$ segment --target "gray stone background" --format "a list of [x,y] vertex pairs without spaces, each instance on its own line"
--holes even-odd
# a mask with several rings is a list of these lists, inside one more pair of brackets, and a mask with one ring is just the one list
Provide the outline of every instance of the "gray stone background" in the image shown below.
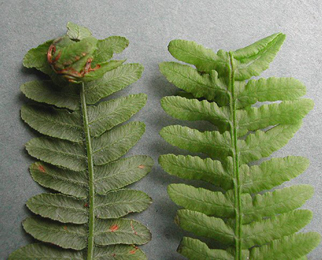
[[[175,250],[184,233],[173,223],[176,207],[167,196],[166,188],[169,183],[181,181],[166,174],[157,164],[157,158],[161,154],[180,151],[165,143],[158,134],[164,125],[184,123],[177,120],[172,119],[163,112],[159,102],[162,97],[173,94],[177,90],[158,72],[158,62],[173,60],[167,50],[167,45],[170,40],[178,38],[192,40],[213,49],[235,50],[276,32],[284,32],[287,38],[280,52],[270,67],[262,76],[292,76],[304,82],[307,87],[307,97],[314,99],[315,107],[306,118],[301,129],[285,148],[276,153],[275,156],[298,155],[309,157],[311,165],[304,174],[288,184],[305,183],[315,186],[315,196],[303,206],[314,211],[313,221],[306,227],[305,231],[315,230],[322,233],[322,209],[321,205],[322,191],[321,173],[322,165],[322,47],[322,2],[318,0],[281,0],[263,1],[255,0],[243,1],[221,0],[185,0],[180,1],[168,0],[69,1],[17,0],[6,1],[0,0],[1,23],[0,56],[0,121],[1,125],[0,140],[1,198],[0,243],[0,259],[6,259],[10,252],[32,241],[31,237],[23,232],[20,222],[30,214],[24,205],[28,198],[43,191],[31,178],[27,170],[29,165],[34,160],[24,151],[24,144],[37,134],[23,124],[19,117],[19,109],[26,100],[19,91],[19,85],[35,78],[31,71],[22,68],[22,58],[29,49],[37,46],[47,40],[64,34],[66,23],[71,21],[90,28],[96,38],[103,38],[113,35],[126,36],[130,41],[130,47],[121,55],[128,58],[128,62],[140,62],[146,67],[143,77],[129,88],[114,96],[143,92],[148,95],[147,106],[133,119],[144,121],[148,127],[142,140],[129,154],[150,154],[155,160],[155,167],[149,175],[133,187],[146,191],[155,201],[148,210],[134,217],[149,226],[153,235],[152,241],[142,248],[150,259],[160,260],[183,259]],[[322,245],[309,254],[309,259],[322,259]]]

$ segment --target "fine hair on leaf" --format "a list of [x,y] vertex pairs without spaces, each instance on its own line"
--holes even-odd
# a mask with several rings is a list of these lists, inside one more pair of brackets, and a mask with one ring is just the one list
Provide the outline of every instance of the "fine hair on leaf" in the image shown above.
[[124,63],[126,60],[112,60],[113,55],[121,52],[130,44],[125,37],[113,36],[100,40],[94,38],[89,30],[82,26],[69,22],[67,26],[67,34],[57,39],[50,40],[27,52],[22,63],[26,68],[34,68],[46,74],[48,78],[44,80],[35,80],[21,85],[21,91],[30,101],[21,108],[21,117],[24,122],[38,132],[40,136],[32,139],[26,145],[26,151],[37,160],[30,167],[31,176],[38,184],[48,189],[48,192],[36,195],[29,199],[26,204],[32,215],[23,221],[23,229],[38,241],[16,250],[8,256],[10,260],[35,259],[129,259],[138,260],[147,259],[146,254],[137,246],[145,244],[151,240],[151,234],[148,228],[139,221],[124,217],[130,214],[144,211],[153,202],[145,192],[125,187],[138,181],[151,171],[153,160],[147,155],[137,155],[123,157],[140,139],[145,131],[145,123],[136,121],[126,122],[146,104],[147,98],[146,94],[135,94],[101,101],[105,98],[135,82],[141,77],[143,66],[137,63]]
[[[304,184],[280,187],[278,186],[302,174],[309,165],[308,159],[300,156],[288,156],[270,159],[271,154],[285,146],[299,129],[305,116],[314,107],[313,100],[301,97],[306,94],[306,87],[297,79],[286,77],[253,78],[258,76],[269,67],[284,41],[285,35],[278,32],[244,48],[228,52],[221,49],[216,53],[192,41],[182,40],[174,40],[169,43],[168,50],[179,62],[164,62],[159,65],[161,72],[168,81],[180,89],[177,95],[162,98],[161,105],[165,112],[175,119],[193,121],[206,121],[214,126],[206,132],[179,125],[170,125],[163,128],[160,133],[161,137],[170,144],[194,154],[188,155],[165,154],[159,157],[160,166],[170,174],[189,181],[190,185],[182,183],[170,184],[168,190],[169,197],[180,207],[175,218],[176,224],[187,232],[178,248],[178,252],[189,259],[256,260],[289,259],[307,259],[306,255],[320,243],[320,235],[315,232],[302,233],[298,232],[312,220],[312,212],[305,209],[299,209],[314,193],[313,187]],[[197,182],[193,185],[193,180],[199,180],[210,183],[204,186]]]

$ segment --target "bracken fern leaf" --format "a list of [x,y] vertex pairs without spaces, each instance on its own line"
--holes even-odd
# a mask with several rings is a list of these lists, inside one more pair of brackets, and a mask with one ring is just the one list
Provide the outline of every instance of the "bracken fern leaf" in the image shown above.
[[129,45],[125,37],[113,36],[103,40],[95,40],[88,29],[69,22],[67,35],[53,41],[49,41],[29,51],[24,58],[24,67],[35,68],[47,74],[52,79],[41,81],[32,81],[22,85],[21,90],[26,97],[34,101],[22,107],[21,116],[26,123],[44,136],[32,139],[26,145],[27,153],[40,160],[30,166],[31,177],[39,184],[56,192],[36,195],[27,201],[27,206],[36,216],[30,217],[23,221],[25,231],[41,242],[28,245],[13,252],[8,259],[138,259],[146,259],[145,254],[136,246],[147,243],[151,238],[150,231],[142,224],[134,220],[121,218],[131,213],[144,211],[151,202],[151,198],[143,192],[124,188],[142,178],[152,169],[153,161],[149,156],[139,155],[120,159],[139,141],[145,130],[145,125],[141,122],[122,123],[128,120],[145,105],[147,98],[145,94],[136,94],[107,101],[95,103],[138,80],[143,72],[143,66],[134,63],[122,65],[123,61],[110,60],[114,53],[120,53]]
[[222,245],[217,249],[196,238],[184,237],[177,251],[190,259],[222,259],[226,260],[239,259],[306,259],[306,255],[319,244],[320,236],[316,232],[296,233],[311,221],[312,213],[308,210],[298,210],[313,194],[313,187],[306,185],[299,185],[267,191],[303,173],[309,164],[307,159],[299,156],[289,156],[282,158],[274,158],[260,162],[257,161],[270,155],[287,144],[299,128],[305,115],[313,108],[313,100],[301,98],[306,92],[305,86],[300,82],[292,78],[284,78],[250,79],[268,68],[285,39],[284,34],[278,33],[261,40],[245,48],[229,52],[221,50],[216,53],[209,49],[190,41],[180,40],[172,40],[168,47],[172,56],[181,61],[194,65],[194,67],[175,62],[165,62],[160,64],[160,71],[168,80],[182,90],[177,96],[164,97],[161,101],[162,108],[171,116],[177,119],[195,121],[201,120],[208,121],[216,127],[216,131],[201,131],[178,125],[164,127],[159,133],[168,143],[191,152],[204,154],[209,158],[168,154],[159,156],[159,162],[164,170],[173,175],[190,180],[203,180],[220,189],[216,191],[184,184],[171,184],[168,188],[169,197],[183,209],[178,210],[175,222],[182,228],[199,236],[211,239]]

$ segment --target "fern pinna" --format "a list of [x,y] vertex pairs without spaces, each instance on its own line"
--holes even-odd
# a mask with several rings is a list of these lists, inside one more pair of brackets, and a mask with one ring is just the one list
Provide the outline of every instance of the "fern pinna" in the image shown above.
[[22,64],[28,68],[35,68],[50,76],[50,80],[28,82],[21,87],[22,93],[33,102],[24,106],[21,111],[22,119],[31,127],[47,137],[34,138],[25,145],[30,155],[41,161],[31,164],[30,171],[33,179],[41,185],[58,192],[37,195],[28,200],[27,207],[36,215],[23,220],[23,228],[36,239],[43,242],[28,245],[12,253],[8,259],[146,259],[145,254],[136,246],[147,243],[151,238],[150,231],[142,224],[137,221],[121,217],[133,212],[140,212],[146,209],[151,202],[151,198],[143,192],[124,187],[141,179],[149,172],[153,164],[151,157],[141,155],[119,159],[138,142],[145,130],[145,125],[141,122],[132,122],[120,125],[129,119],[145,105],[147,98],[145,94],[136,94],[97,103],[102,99],[138,80],[143,72],[142,64],[123,64],[125,60],[110,60],[114,53],[121,53],[128,45],[128,40],[123,37],[114,36],[101,40],[94,39],[88,29],[69,22],[67,34],[58,39],[48,41],[27,53]]
[[[219,50],[216,54],[211,50],[190,41],[180,40],[172,40],[168,47],[170,52],[176,59],[194,65],[196,68],[176,62],[165,62],[160,64],[160,70],[167,79],[183,91],[179,96],[164,97],[161,102],[163,109],[172,117],[183,120],[206,120],[215,126],[216,130],[202,132],[191,128],[178,125],[164,127],[160,133],[167,142],[182,149],[192,152],[205,154],[209,158],[168,154],[160,156],[159,161],[163,169],[172,175],[191,180],[203,180],[221,189],[216,191],[184,184],[171,184],[168,188],[169,197],[178,205],[184,208],[177,211],[176,222],[181,228],[198,236],[213,239],[222,246],[215,249],[200,240],[189,237],[184,237],[177,251],[190,259],[257,259],[306,259],[305,255],[318,245],[320,239],[319,234],[313,232],[303,233],[296,233],[311,221],[312,215],[311,211],[297,208],[313,195],[313,187],[306,185],[296,185],[269,192],[261,192],[273,188],[299,175],[307,168],[309,163],[307,159],[299,156],[289,156],[282,158],[275,158],[256,163],[259,159],[267,157],[285,145],[300,127],[303,118],[313,107],[313,100],[301,98],[306,92],[305,86],[300,82],[292,78],[284,78],[250,79],[268,68],[283,42],[285,35],[278,33],[263,39],[245,48],[229,52]],[[265,101],[272,101],[267,104],[257,103]]]

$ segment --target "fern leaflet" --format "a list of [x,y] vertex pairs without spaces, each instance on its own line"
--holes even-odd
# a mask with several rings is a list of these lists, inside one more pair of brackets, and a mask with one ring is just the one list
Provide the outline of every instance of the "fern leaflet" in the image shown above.
[[24,67],[35,68],[50,76],[48,80],[27,82],[21,86],[21,91],[33,101],[21,108],[21,117],[31,127],[45,136],[34,138],[25,145],[30,155],[40,160],[31,165],[30,170],[33,179],[42,186],[58,192],[36,195],[27,201],[27,207],[38,216],[30,217],[23,221],[23,228],[36,239],[43,242],[31,244],[17,250],[10,255],[9,259],[146,259],[144,252],[136,246],[147,243],[151,238],[150,231],[139,221],[121,218],[133,212],[140,212],[146,209],[151,202],[151,198],[143,192],[124,188],[144,177],[151,169],[153,162],[151,157],[140,155],[119,159],[138,142],[145,130],[144,123],[135,121],[124,124],[146,104],[146,94],[136,94],[97,103],[102,99],[124,88],[139,79],[144,69],[140,64],[123,64],[124,61],[110,60],[114,53],[121,53],[128,45],[128,40],[123,37],[114,36],[101,40],[95,39],[87,28],[69,22],[67,34],[59,39],[48,41],[27,53],[24,59]]
[[[306,185],[297,185],[265,192],[301,174],[308,167],[308,159],[297,156],[289,156],[282,158],[275,158],[255,163],[261,159],[267,157],[285,145],[301,126],[302,119],[313,107],[313,100],[301,98],[306,92],[305,86],[300,82],[292,78],[284,78],[250,79],[267,69],[277,53],[285,38],[284,34],[278,33],[265,38],[245,48],[229,52],[221,50],[216,53],[209,49],[190,41],[180,40],[172,40],[168,47],[173,57],[194,67],[176,62],[165,62],[160,64],[160,71],[168,80],[182,90],[177,96],[164,97],[161,101],[162,108],[171,116],[178,119],[193,121],[204,120],[213,124],[217,130],[203,132],[178,125],[164,127],[159,133],[168,143],[191,152],[204,154],[208,158],[170,154],[160,156],[159,162],[164,170],[173,175],[190,180],[202,180],[220,188],[220,192],[184,184],[171,184],[168,188],[169,197],[183,209],[178,210],[175,220],[180,227],[199,236],[212,239],[221,244],[220,248],[214,249],[199,239],[184,236],[177,251],[190,259],[268,259],[306,259],[306,255],[319,244],[320,236],[314,232],[296,233],[311,221],[312,213],[308,210],[299,209],[313,194],[313,187]],[[257,103],[265,101],[271,101],[265,104]]]

